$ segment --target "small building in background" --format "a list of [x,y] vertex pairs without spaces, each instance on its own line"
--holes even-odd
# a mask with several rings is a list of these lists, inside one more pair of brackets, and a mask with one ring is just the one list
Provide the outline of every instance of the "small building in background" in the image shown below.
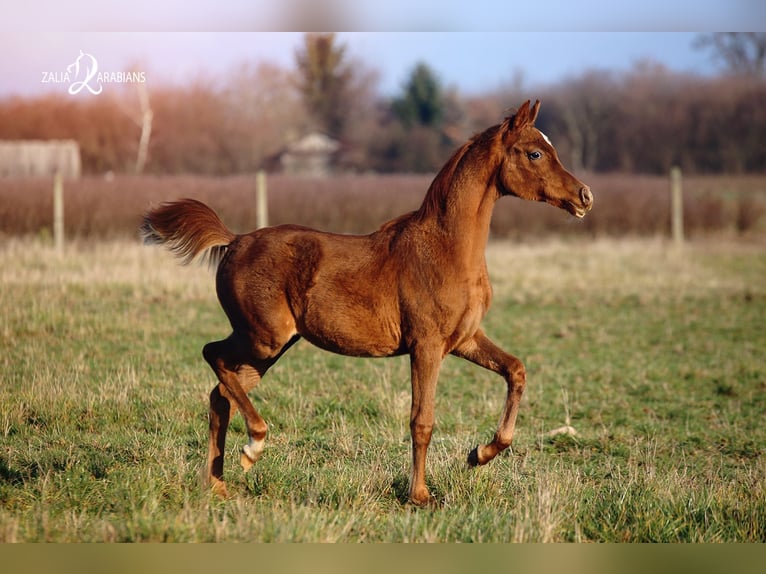
[[340,149],[341,143],[321,132],[314,131],[291,143],[279,154],[279,167],[285,174],[318,177],[323,177],[332,173],[336,155]]
[[0,145],[0,177],[52,177],[58,170],[64,178],[78,178],[81,173],[81,160],[79,144],[74,140],[1,140]]

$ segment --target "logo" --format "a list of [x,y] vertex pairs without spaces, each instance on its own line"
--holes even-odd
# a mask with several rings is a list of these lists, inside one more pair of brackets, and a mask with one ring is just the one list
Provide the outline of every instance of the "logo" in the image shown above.
[[[80,50],[80,54],[73,64],[70,64],[67,68],[67,74],[73,74],[74,81],[70,85],[68,91],[69,95],[74,95],[80,92],[83,88],[87,88],[90,93],[96,95],[100,94],[103,88],[100,82],[96,81],[98,85],[97,89],[90,86],[89,82],[93,81],[96,77],[98,72],[98,64],[96,59],[92,54],[87,54]],[[78,81],[80,77],[81,67],[81,61],[85,60],[83,67],[84,68],[83,79]]]
[[98,95],[102,93],[105,84],[115,84],[146,83],[146,75],[144,71],[121,72],[100,71],[97,59],[94,55],[80,50],[79,55],[72,64],[68,65],[64,72],[59,71],[43,72],[41,82],[45,84],[58,84],[69,85],[67,90],[70,95],[76,95],[85,90],[94,95]]

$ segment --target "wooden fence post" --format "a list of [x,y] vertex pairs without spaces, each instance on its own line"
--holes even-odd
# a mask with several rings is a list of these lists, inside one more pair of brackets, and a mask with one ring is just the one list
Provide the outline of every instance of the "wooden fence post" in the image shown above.
[[258,170],[256,177],[256,227],[259,229],[268,226],[268,207],[266,181],[266,175],[264,170]]
[[53,233],[55,250],[60,257],[64,250],[64,208],[63,185],[63,176],[60,169],[57,169],[54,174],[53,199]]
[[684,242],[683,215],[682,173],[679,166],[673,166],[670,171],[671,205],[671,225],[673,242],[676,247],[681,247]]

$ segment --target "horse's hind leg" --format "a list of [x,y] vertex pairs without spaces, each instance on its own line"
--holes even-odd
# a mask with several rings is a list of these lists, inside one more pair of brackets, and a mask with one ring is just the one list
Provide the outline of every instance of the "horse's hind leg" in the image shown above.
[[225,439],[228,426],[232,416],[239,410],[244,418],[250,442],[243,447],[240,462],[245,470],[249,469],[262,453],[268,426],[246,394],[255,387],[268,370],[299,338],[297,334],[281,340],[285,342],[281,347],[277,345],[269,350],[261,349],[261,353],[268,356],[257,358],[249,343],[244,343],[234,335],[224,340],[207,344],[203,350],[203,355],[219,379],[219,383],[210,394],[209,426],[210,430],[207,469],[208,479],[214,491],[225,496],[226,490],[223,478]]
[[248,358],[242,347],[232,336],[226,340],[210,343],[203,348],[203,355],[216,374],[220,382],[213,390],[210,395],[209,427],[210,431],[207,467],[208,479],[213,490],[222,495],[227,495],[223,477],[225,438],[231,417],[239,410],[244,418],[250,442],[244,447],[241,461],[246,470],[256,460],[262,451],[268,425],[254,407],[247,395],[257,384],[276,359],[256,361]]
[[223,480],[223,471],[225,440],[226,434],[231,418],[237,411],[237,406],[230,398],[223,383],[219,383],[210,394],[209,427],[209,439],[208,458],[206,468],[206,480],[214,492],[224,497],[227,495],[225,484]]

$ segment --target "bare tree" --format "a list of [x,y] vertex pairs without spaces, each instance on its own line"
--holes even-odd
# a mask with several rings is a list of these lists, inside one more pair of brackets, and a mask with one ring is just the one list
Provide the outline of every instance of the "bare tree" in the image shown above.
[[139,174],[143,173],[147,161],[149,144],[151,136],[153,117],[153,112],[150,105],[148,90],[145,83],[136,83],[140,107],[140,122],[141,132],[140,136],[135,167],[135,172]]
[[729,70],[734,73],[759,77],[764,75],[766,71],[766,33],[760,32],[717,32],[708,34],[701,34],[695,41],[695,47],[705,49],[712,49],[715,57],[721,59]]
[[[604,134],[603,127],[607,122],[607,115],[611,107],[612,95],[616,89],[614,78],[610,73],[601,71],[590,71],[578,78],[567,80],[563,86],[551,94],[552,105],[541,119],[544,125],[550,123],[554,135],[562,134],[566,145],[561,145],[561,153],[567,154],[570,167],[576,172],[582,169],[592,171],[596,169],[601,159],[603,143],[601,139]],[[554,117],[549,116],[555,110]]]
[[222,103],[225,119],[224,128],[228,137],[239,142],[236,149],[238,169],[248,171],[263,167],[270,157],[283,148],[286,142],[303,132],[310,121],[302,104],[300,92],[296,89],[296,74],[271,62],[244,63],[236,68],[226,77],[222,94]]
[[[114,103],[134,124],[140,128],[140,133],[134,168],[135,173],[140,174],[144,171],[148,157],[148,151],[152,130],[154,114],[150,104],[148,88],[146,82],[138,82],[125,85],[122,90],[115,91],[111,99]],[[135,64],[127,68],[129,74],[139,73],[139,65]],[[133,84],[135,87],[135,91],[138,101],[138,110],[136,110],[135,101],[131,93]]]

